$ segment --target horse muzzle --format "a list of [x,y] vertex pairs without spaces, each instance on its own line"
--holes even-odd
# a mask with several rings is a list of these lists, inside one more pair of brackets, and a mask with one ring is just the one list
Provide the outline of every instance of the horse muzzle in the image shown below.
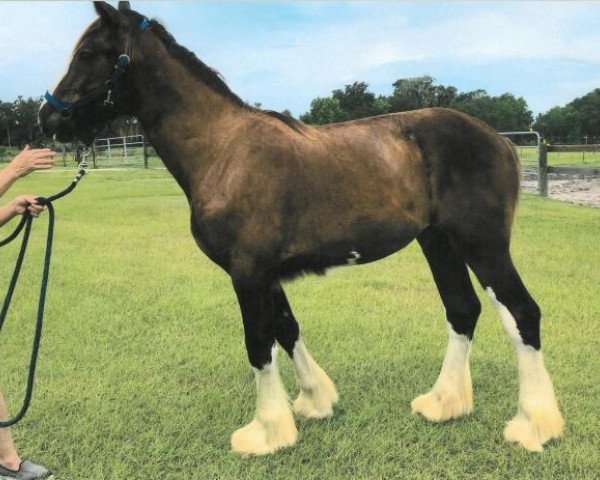
[[41,108],[39,112],[39,122],[43,132],[46,137],[51,138],[58,133],[61,128],[67,119],[58,111],[52,108],[49,104],[45,103]]
[[39,121],[43,134],[50,139],[54,138],[61,142],[70,142],[82,136],[76,132],[75,125],[71,117],[71,112],[58,111],[46,102],[41,108],[39,112]]

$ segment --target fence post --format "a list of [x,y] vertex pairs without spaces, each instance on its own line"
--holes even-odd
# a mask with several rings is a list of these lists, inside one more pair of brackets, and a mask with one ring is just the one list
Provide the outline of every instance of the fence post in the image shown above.
[[147,143],[145,139],[145,136],[142,137],[143,148],[144,166],[144,168],[148,169],[148,160]]
[[97,166],[96,151],[96,147],[94,142],[92,145],[92,152],[93,168],[95,169],[99,168]]
[[65,167],[67,166],[66,159],[67,154],[66,153],[66,147],[63,143],[62,147],[62,151],[63,165]]
[[540,196],[544,197],[548,197],[548,172],[547,157],[548,147],[544,141],[539,144],[538,171],[538,187]]

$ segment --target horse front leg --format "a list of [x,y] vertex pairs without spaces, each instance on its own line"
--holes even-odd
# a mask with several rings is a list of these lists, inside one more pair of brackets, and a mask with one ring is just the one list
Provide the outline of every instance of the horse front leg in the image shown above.
[[333,406],[338,400],[338,395],[334,383],[312,357],[306,347],[300,335],[299,326],[295,318],[284,291],[278,282],[273,287],[273,300],[275,320],[275,336],[277,341],[285,350],[292,360],[296,377],[300,392],[293,405],[294,412],[306,418],[322,419],[333,415]]
[[290,405],[279,374],[276,359],[277,349],[275,339],[273,298],[270,284],[254,278],[234,279],[233,282],[241,310],[243,320],[247,353],[255,376],[257,391],[257,405],[254,418],[249,424],[235,432],[231,438],[233,452],[244,455],[262,455],[271,453],[281,448],[295,444],[298,434]]

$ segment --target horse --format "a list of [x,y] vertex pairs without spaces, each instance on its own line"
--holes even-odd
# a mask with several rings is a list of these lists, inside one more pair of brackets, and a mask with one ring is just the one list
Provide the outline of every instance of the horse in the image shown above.
[[[431,390],[412,400],[412,412],[434,422],[445,422],[472,413],[473,400],[469,358],[475,327],[482,307],[468,275],[470,267],[495,306],[505,330],[516,350],[520,383],[517,413],[505,426],[504,437],[530,451],[542,451],[545,443],[562,435],[564,423],[541,352],[540,331],[541,311],[521,280],[510,256],[510,240],[520,187],[520,163],[512,145],[483,122],[451,109],[429,108],[314,127],[277,112],[250,107],[231,91],[219,74],[178,43],[159,21],[147,19],[123,1],[116,8],[104,2],[93,2],[98,18],[87,28],[75,46],[67,73],[42,105],[39,116],[44,133],[61,141],[77,139],[89,144],[104,126],[121,115],[137,116],[152,145],[185,194],[189,204],[191,232],[199,248],[229,275],[240,307],[249,362],[256,380],[256,410],[252,421],[231,435],[231,450],[244,456],[267,454],[296,443],[298,435],[294,414],[315,420],[331,416],[339,396],[334,383],[310,354],[281,284],[305,274],[321,274],[333,267],[365,264],[395,253],[416,239],[427,260],[444,307],[450,336],[440,373]],[[280,378],[276,358],[279,345],[292,360],[300,393],[291,406]]]

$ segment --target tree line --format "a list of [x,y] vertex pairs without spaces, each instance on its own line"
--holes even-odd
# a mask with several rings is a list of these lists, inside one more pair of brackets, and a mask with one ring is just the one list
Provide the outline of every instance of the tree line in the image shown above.
[[392,84],[393,90],[390,96],[381,95],[377,96],[368,90],[368,84],[364,82],[355,82],[333,91],[331,96],[314,98],[310,110],[299,118],[306,123],[318,125],[356,119],[374,115],[406,111],[429,107],[444,107],[459,110],[482,120],[498,131],[538,131],[549,143],[600,143],[600,88],[572,101],[564,107],[555,107],[544,113],[540,114],[534,119],[524,98],[507,93],[497,96],[492,96],[482,89],[461,93],[456,87],[436,84],[434,78],[426,76],[399,79]]
[[[31,98],[25,98],[19,95],[16,100],[9,102],[0,101],[0,146],[10,146],[21,147],[26,144],[34,142],[41,142],[49,143],[52,139],[45,139],[41,134],[37,128],[38,120],[38,113],[43,101],[43,97]],[[100,138],[137,135],[141,133],[141,126],[135,117],[123,117],[116,120],[106,127],[100,134]]]
[[37,117],[40,106],[42,102],[42,98],[30,98],[24,99],[21,95],[17,99],[12,102],[4,102],[0,100],[0,145],[11,146],[23,145],[32,139],[34,135],[37,122]]
[[[540,132],[549,143],[600,143],[600,87],[562,107],[554,107],[534,118],[524,98],[508,93],[493,97],[481,89],[461,93],[455,86],[438,85],[430,75],[416,77],[399,79],[392,84],[393,90],[390,95],[376,95],[370,91],[366,82],[355,82],[332,92],[331,96],[314,98],[311,103],[310,110],[299,117],[304,123],[317,125],[350,120],[381,114],[406,111],[429,107],[444,107],[456,109],[483,120],[498,131],[527,131],[531,129]],[[38,120],[37,115],[43,99],[19,97],[11,102],[0,101],[0,145],[21,146],[32,141]],[[107,127],[101,136],[126,136],[141,133],[141,127],[135,118],[128,117],[117,120]]]

